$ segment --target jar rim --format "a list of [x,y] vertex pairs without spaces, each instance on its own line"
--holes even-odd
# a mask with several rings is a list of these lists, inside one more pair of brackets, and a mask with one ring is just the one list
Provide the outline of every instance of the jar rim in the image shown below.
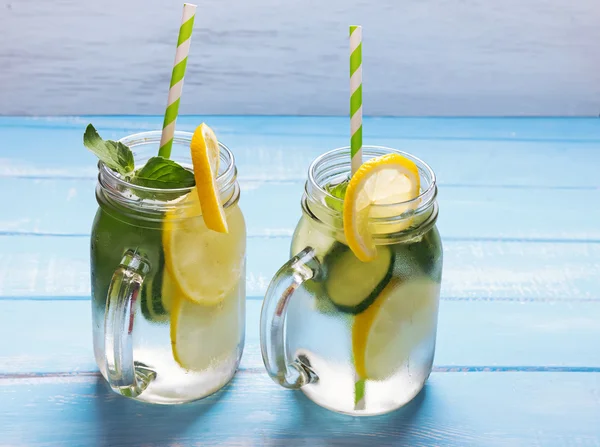
[[[117,185],[145,193],[154,194],[174,193],[183,195],[190,192],[195,186],[180,188],[154,188],[137,185],[129,182],[101,161],[98,161],[98,169],[101,175],[105,175],[113,182]],[[227,162],[227,169],[219,174],[216,180],[219,190],[229,187],[232,180],[235,181],[235,157],[229,148],[219,141],[221,161]],[[129,135],[117,140],[132,149],[137,146],[159,142],[162,135],[162,131],[147,131]],[[174,131],[173,143],[180,143],[189,144],[194,133],[182,131]]]
[[[431,167],[415,156],[399,150],[382,146],[363,146],[363,156],[367,159],[391,153],[397,153],[413,161],[418,168],[423,190],[416,198],[402,202],[376,205],[372,205],[368,224],[374,224],[378,230],[371,235],[377,243],[392,243],[396,241],[413,239],[427,231],[435,224],[438,214],[436,177]],[[339,234],[340,240],[343,240],[343,200],[334,196],[326,190],[326,186],[348,178],[351,166],[350,147],[341,147],[327,152],[316,158],[310,165],[303,198],[301,204],[304,214],[329,230]]]
[[[202,213],[186,214],[182,210],[195,208],[195,201],[186,201],[185,197],[192,193],[194,187],[178,188],[150,188],[133,184],[100,161],[98,167],[99,171],[96,192],[97,201],[101,207],[113,209],[120,215],[130,215],[137,220],[162,222],[164,213],[179,210],[177,216],[173,215],[173,219],[195,217]],[[221,171],[216,180],[218,190],[224,210],[239,202],[240,189],[237,183],[237,169],[235,165],[235,159],[229,148],[219,142],[221,166]],[[137,161],[146,160],[154,156],[158,147],[161,137],[161,131],[150,131],[133,134],[123,137],[119,141],[129,146]],[[184,165],[190,165],[189,145],[193,134],[189,132],[176,131],[174,135],[174,149],[172,159],[177,161]]]
[[[363,154],[375,156],[383,155],[391,153],[396,153],[412,161],[416,164],[419,171],[425,174],[429,183],[428,187],[413,199],[407,201],[392,203],[371,205],[374,209],[379,210],[393,209],[402,206],[410,207],[414,204],[427,205],[437,196],[436,175],[430,166],[418,157],[403,151],[383,146],[365,145],[363,148]],[[309,186],[318,190],[329,203],[335,205],[328,208],[341,208],[343,205],[343,201],[333,195],[322,186],[317,180],[317,171],[322,165],[331,160],[337,158],[341,159],[349,168],[351,164],[350,147],[346,146],[327,151],[312,161],[308,170],[307,193],[310,195],[308,190]]]

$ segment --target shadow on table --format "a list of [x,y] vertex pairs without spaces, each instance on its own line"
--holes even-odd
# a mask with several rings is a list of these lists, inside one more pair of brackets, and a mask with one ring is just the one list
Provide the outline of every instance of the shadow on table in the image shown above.
[[390,414],[374,417],[351,417],[329,411],[314,404],[299,391],[286,390],[276,385],[261,371],[244,370],[237,374],[229,385],[214,395],[193,403],[170,406],[146,404],[116,395],[100,377],[96,383],[95,398],[96,421],[94,425],[96,445],[101,447],[136,446],[195,445],[211,446],[224,445],[255,445],[275,447],[286,447],[300,445],[315,447],[323,446],[412,445],[415,439],[422,439],[425,430],[423,408],[431,405],[431,399],[426,399],[426,394],[433,393],[431,397],[435,397],[434,387],[428,386],[406,406]]
[[228,391],[231,383],[215,394],[200,401],[183,405],[157,405],[140,402],[120,396],[112,391],[101,376],[96,383],[96,394],[95,409],[97,413],[97,427],[96,445],[104,447],[129,446],[140,445],[157,446],[170,445],[179,441],[185,442],[188,428],[197,423],[209,413],[214,411]]
[[371,445],[375,446],[392,445],[411,445],[411,439],[423,429],[415,421],[421,410],[426,397],[428,387],[426,384],[423,389],[414,399],[401,409],[385,415],[369,417],[355,417],[339,414],[325,409],[313,403],[301,392],[292,392],[292,410],[296,412],[295,417],[291,418],[294,422],[290,427],[282,428],[283,433],[287,432],[289,436],[270,440],[266,445],[273,446],[289,447],[294,440],[302,439],[303,444],[314,446],[342,446],[346,447]]

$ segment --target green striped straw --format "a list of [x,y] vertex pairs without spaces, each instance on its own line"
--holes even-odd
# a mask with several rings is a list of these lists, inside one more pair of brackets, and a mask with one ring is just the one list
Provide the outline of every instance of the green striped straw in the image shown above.
[[[352,176],[359,169],[362,163],[362,26],[350,26],[350,94],[351,142],[351,170]],[[355,371],[355,383],[354,396],[355,410],[365,410],[365,391],[366,385],[365,381],[359,378]]]
[[173,70],[171,80],[167,106],[164,118],[161,140],[160,144],[159,155],[169,159],[173,142],[176,121],[178,113],[189,51],[195,15],[197,6],[189,3],[184,3],[182,19],[179,34]]
[[350,26],[350,91],[351,95],[350,100],[351,134],[351,171],[352,175],[358,170],[362,163],[362,26]]

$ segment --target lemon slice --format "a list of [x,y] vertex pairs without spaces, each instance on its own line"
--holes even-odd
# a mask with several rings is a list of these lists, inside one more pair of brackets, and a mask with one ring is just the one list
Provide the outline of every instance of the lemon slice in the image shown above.
[[171,316],[170,333],[173,357],[179,365],[188,370],[200,371],[215,367],[230,357],[236,357],[236,348],[241,338],[241,333],[244,327],[243,314],[244,298],[239,295],[244,293],[244,288],[239,285],[230,290],[228,295],[219,306],[208,307],[191,302],[180,295],[174,295]]
[[[417,166],[410,160],[398,154],[394,153],[371,159],[363,164],[352,177],[348,185],[344,201],[343,215],[344,233],[349,246],[357,257],[365,263],[376,258],[377,252],[369,227],[369,217],[392,217],[401,214],[411,207],[415,208],[416,204],[401,205],[402,203],[415,199],[420,194],[420,180]],[[394,226],[394,231],[399,231],[411,225],[410,218],[404,222]],[[371,208],[373,204],[380,205],[390,205],[389,209],[377,210]]]
[[200,215],[200,202],[196,193],[192,191],[175,210],[166,213],[163,226],[163,247],[165,255],[165,266],[173,281],[185,297],[190,301],[207,306],[215,306],[222,302],[233,287],[240,281],[244,268],[246,235],[244,219],[238,205],[228,208],[227,215],[230,225],[230,233],[220,233],[210,230]]
[[192,137],[190,147],[196,185],[196,189],[201,205],[203,218],[208,228],[217,232],[224,233],[228,233],[228,227],[224,210],[219,198],[219,190],[217,184],[217,179],[219,163],[219,155],[220,151],[218,141],[212,129],[203,122],[201,125],[197,127]]
[[437,309],[440,284],[424,277],[420,277],[402,283],[397,280],[390,281],[374,303],[362,313],[356,316],[352,330],[352,347],[356,372],[361,379],[383,380],[393,375],[409,358],[413,350],[428,337],[432,335],[437,319]]

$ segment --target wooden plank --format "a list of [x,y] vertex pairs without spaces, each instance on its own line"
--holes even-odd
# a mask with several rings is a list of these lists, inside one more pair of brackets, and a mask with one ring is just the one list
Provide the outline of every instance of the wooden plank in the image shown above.
[[[599,300],[600,256],[600,244],[572,243],[535,243],[451,240],[444,243],[444,272],[442,284],[442,296],[447,299],[494,300],[514,300],[518,301],[537,300]],[[89,262],[89,237],[76,237],[5,235],[0,238],[0,297],[79,297],[88,300],[90,295]],[[262,296],[275,272],[289,257],[290,237],[254,237],[247,240],[247,296]]]
[[[5,235],[0,237],[0,297],[78,297],[88,300],[90,296],[89,237],[59,237],[15,236]],[[263,295],[272,276],[288,258],[290,239],[251,238],[247,242],[247,292],[250,296]]]
[[[332,0],[315,9],[292,1],[276,12],[271,1],[258,0],[249,4],[226,0],[204,11],[202,25],[197,22],[186,75],[186,85],[181,108],[183,113],[205,111],[221,114],[347,114],[348,24],[359,22],[365,27],[365,113],[383,115],[597,115],[598,109],[600,66],[594,57],[600,33],[595,25],[598,14],[594,0],[583,0],[566,4],[558,0],[504,1],[490,9],[487,1],[479,0],[449,6],[446,1],[410,2],[400,9],[394,0],[379,0],[377,8],[357,0]],[[0,17],[4,39],[15,43],[3,51],[4,70],[0,74],[1,85],[14,85],[0,96],[0,114],[130,113],[163,113],[181,11],[180,4],[153,1],[151,9],[142,0],[131,0],[126,4],[113,0],[87,6],[75,0],[63,0],[51,6],[44,0],[8,3]],[[131,16],[139,16],[139,22],[131,23]],[[127,67],[119,71],[105,67]],[[137,63],[131,64],[131,55],[135,55]],[[62,44],[77,35],[68,46]]]
[[[442,301],[440,309],[438,336],[435,364],[439,369],[458,368],[485,368],[518,369],[555,367],[560,368],[600,368],[600,350],[596,349],[600,336],[600,302],[577,303],[503,302],[482,302]],[[92,348],[90,303],[82,301],[50,301],[0,300],[0,326],[4,335],[0,340],[0,377],[34,374],[62,373],[79,374],[97,371]],[[240,369],[262,370],[263,366],[259,344],[260,300],[248,300],[247,305],[246,345]]]
[[198,402],[182,406],[166,407],[141,404],[114,394],[99,377],[64,378],[60,377],[0,380],[0,416],[3,426],[0,442],[5,445],[45,446],[49,445],[154,446],[174,445],[231,446],[267,445],[360,446],[365,444],[427,446],[495,446],[600,445],[600,373],[433,373],[422,393],[403,409],[387,415],[373,418],[353,418],[332,413],[315,405],[300,393],[279,388],[262,372],[240,372],[224,391]]
[[[596,224],[600,219],[600,208],[590,204],[600,203],[600,189],[579,190],[565,189],[515,189],[499,187],[486,187],[472,188],[447,186],[439,191],[440,213],[438,223],[439,230],[445,240],[478,238],[491,239],[511,239],[600,241],[600,227]],[[30,179],[0,178],[0,200],[11,212],[0,219],[0,233],[22,233],[80,235],[89,235],[97,206],[94,193],[95,185],[93,181],[83,180]],[[249,236],[291,236],[301,214],[300,202],[304,188],[303,182],[285,182],[241,181],[242,193],[240,205],[244,211]]]
[[[365,122],[365,144],[376,144],[399,148],[415,154],[432,165],[437,174],[440,185],[482,185],[539,187],[600,188],[600,181],[593,168],[600,163],[600,119],[451,119],[367,118]],[[204,119],[212,125],[219,136],[235,153],[240,176],[249,180],[304,180],[311,160],[329,149],[347,145],[347,119],[326,117],[313,118],[283,117],[183,117],[178,118],[178,129],[191,131]],[[81,177],[96,179],[96,158],[82,147],[82,134],[86,124],[92,120],[104,137],[115,139],[134,132],[159,129],[163,120],[158,117],[111,117],[33,118],[0,118],[0,133],[4,142],[0,161],[0,176],[41,177]]]
[[[6,335],[0,342],[0,376],[7,375],[52,372],[65,372],[78,374],[98,371],[94,359],[92,339],[91,307],[89,301],[0,301],[0,307],[3,311],[0,320],[4,334],[19,334],[18,340]],[[258,331],[258,322],[261,302],[254,300],[247,303],[249,320],[246,332],[246,347],[241,367],[245,369],[261,365]]]
[[[362,121],[372,135],[384,138],[399,136],[410,139],[479,140],[494,140],[518,142],[554,141],[571,142],[598,142],[600,138],[600,123],[596,117],[551,117],[547,116],[527,117],[419,117],[365,116]],[[181,114],[177,121],[178,129],[191,131],[202,121],[208,122],[223,135],[304,136],[321,137],[326,136],[343,137],[347,135],[348,120],[346,116],[292,116],[270,115],[265,116],[231,115]],[[79,136],[79,132],[91,121],[99,129],[122,135],[135,132],[161,129],[164,115],[114,115],[63,116],[0,116],[0,128],[4,131],[32,131],[39,128],[48,131],[72,131]]]

